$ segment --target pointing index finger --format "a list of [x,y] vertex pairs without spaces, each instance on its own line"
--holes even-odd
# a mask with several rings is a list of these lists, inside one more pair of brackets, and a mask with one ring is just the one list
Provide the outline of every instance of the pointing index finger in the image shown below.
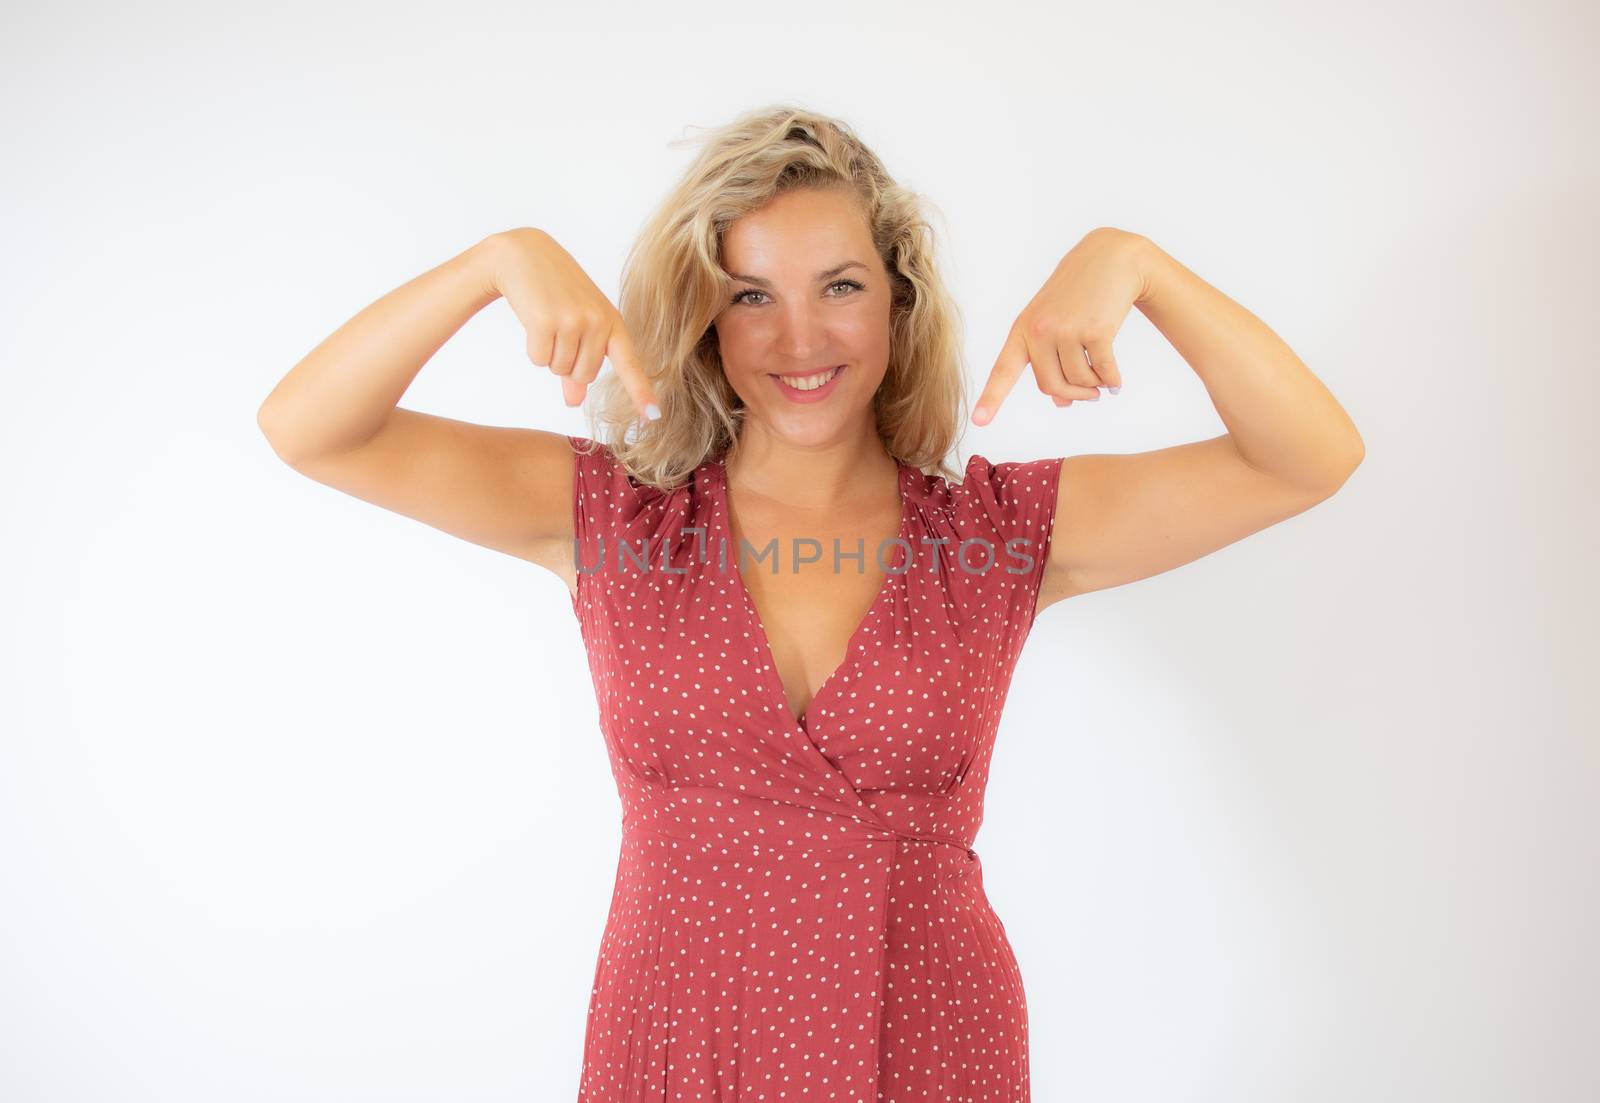
[[638,365],[631,339],[625,328],[619,325],[612,333],[606,348],[606,356],[611,362],[621,380],[633,399],[636,407],[647,419],[654,420],[662,415],[652,386]]
[[1007,340],[979,398],[979,402],[973,413],[973,422],[981,426],[991,422],[999,407],[1016,383],[1027,363],[1027,348],[1020,335],[1014,329]]

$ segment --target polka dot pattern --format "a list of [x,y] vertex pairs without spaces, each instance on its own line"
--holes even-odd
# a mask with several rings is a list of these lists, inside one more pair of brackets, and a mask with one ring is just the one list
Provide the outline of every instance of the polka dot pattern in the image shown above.
[[1054,516],[1061,459],[996,464],[974,455],[959,486],[900,464],[903,546],[884,551],[889,576],[849,643],[846,657],[797,720],[788,707],[764,630],[737,567],[722,458],[707,459],[681,486],[665,492],[634,481],[603,444],[569,435],[575,450],[574,516],[578,577],[572,604],[589,658],[601,726],[621,804],[622,838],[611,907],[603,930],[589,1008],[578,1099],[600,1103],[856,1101],[860,1103],[1026,1103],[1030,1099],[1027,1014],[1021,975],[1003,926],[985,896],[976,837],[997,727],[1017,657],[1031,628]]

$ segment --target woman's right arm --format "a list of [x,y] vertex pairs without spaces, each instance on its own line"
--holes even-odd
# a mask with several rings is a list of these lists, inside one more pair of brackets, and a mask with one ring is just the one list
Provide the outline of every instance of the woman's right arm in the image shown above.
[[327,338],[281,380],[259,408],[258,424],[280,459],[311,479],[475,543],[537,563],[565,576],[571,558],[574,458],[564,434],[531,429],[487,426],[406,410],[396,405],[418,372],[440,347],[482,308],[504,295],[527,330],[529,359],[562,377],[568,404],[577,405],[608,357],[641,407],[654,397],[633,360],[632,346],[617,312],[564,250],[544,232],[527,228],[497,233],[373,302]]

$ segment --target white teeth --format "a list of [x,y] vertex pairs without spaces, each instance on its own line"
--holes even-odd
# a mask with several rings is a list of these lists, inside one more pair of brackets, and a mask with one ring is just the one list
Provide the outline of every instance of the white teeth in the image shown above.
[[815,390],[828,382],[841,369],[835,368],[826,372],[806,377],[778,377],[781,383],[794,389],[805,391]]

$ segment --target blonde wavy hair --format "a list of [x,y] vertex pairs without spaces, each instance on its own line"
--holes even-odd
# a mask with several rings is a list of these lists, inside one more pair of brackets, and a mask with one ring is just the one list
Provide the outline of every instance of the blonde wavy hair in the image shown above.
[[[790,105],[757,108],[704,135],[702,151],[646,222],[624,265],[618,306],[644,371],[650,377],[663,415],[651,423],[641,417],[615,371],[604,372],[590,389],[591,437],[604,441],[636,480],[661,489],[672,489],[707,458],[736,447],[747,410],[724,374],[713,323],[731,297],[733,282],[721,266],[723,236],[731,225],[780,194],[798,188],[842,189],[855,197],[891,281],[890,355],[887,372],[873,400],[878,430],[890,456],[927,473],[960,479],[947,460],[966,416],[960,315],[940,276],[934,254],[934,238],[919,195],[893,180],[879,159],[844,122]],[[685,137],[669,144],[677,148],[696,141]]]

